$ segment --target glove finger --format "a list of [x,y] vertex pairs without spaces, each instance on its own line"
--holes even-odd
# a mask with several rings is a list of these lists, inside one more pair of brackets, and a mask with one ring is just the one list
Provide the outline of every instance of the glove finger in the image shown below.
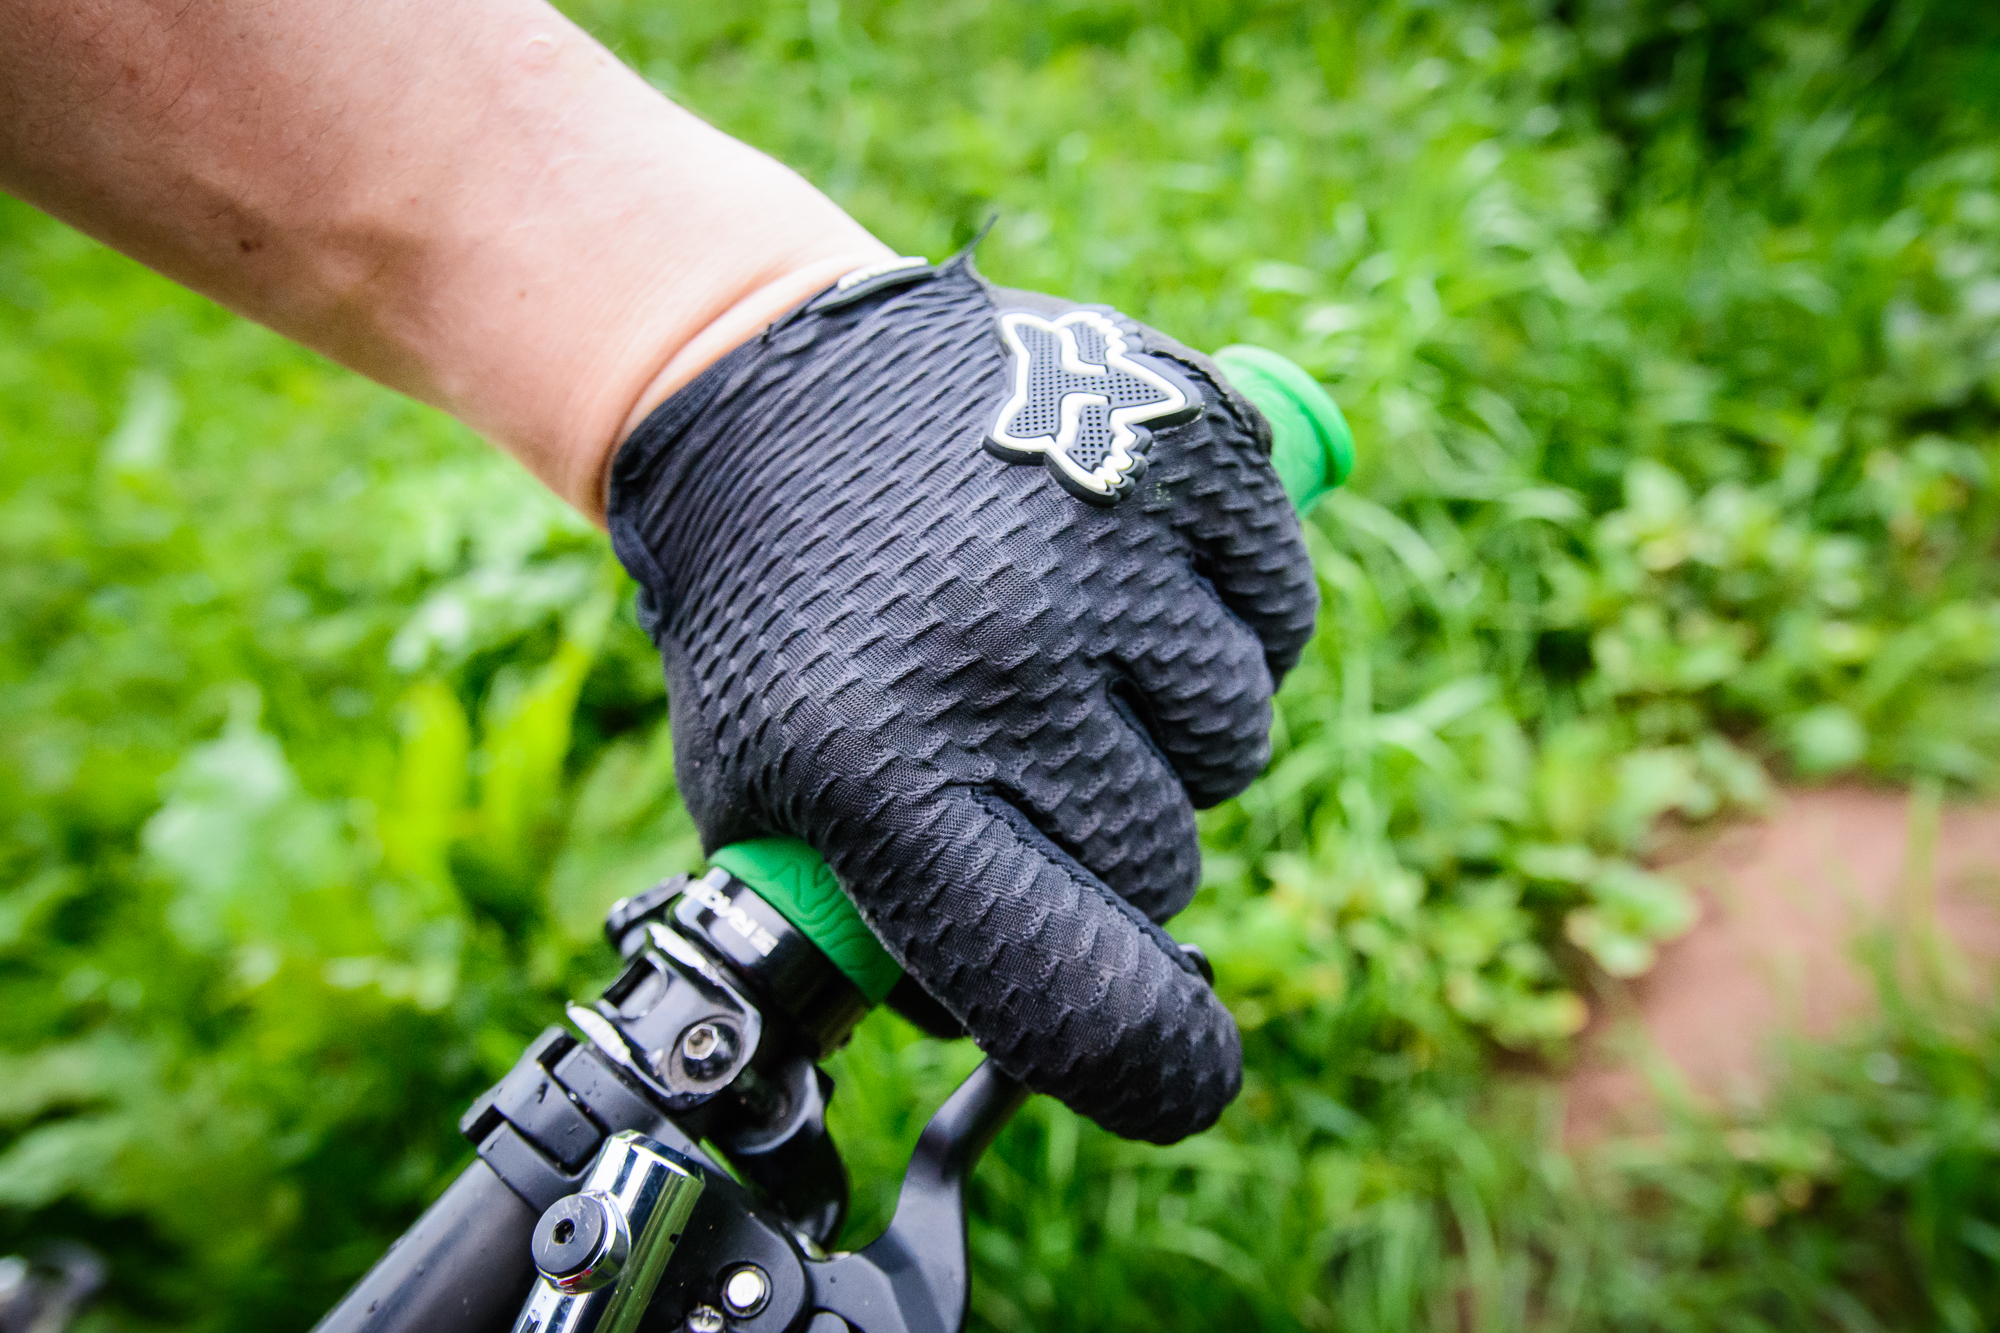
[[1157,580],[1152,593],[1123,608],[1108,655],[1131,688],[1119,691],[1175,773],[1194,808],[1205,808],[1242,792],[1269,761],[1273,682],[1264,645],[1222,602],[1201,577],[1182,565]]
[[1136,710],[1120,690],[1079,709],[1080,719],[1060,746],[1043,745],[1023,749],[1013,803],[1037,830],[1080,863],[1082,873],[1091,875],[1154,922],[1166,920],[1186,905],[1198,886],[1200,855],[1194,812],[1183,785],[1151,739]]
[[1249,402],[1228,389],[1209,359],[1182,349],[1182,364],[1207,382],[1205,412],[1200,420],[1162,433],[1153,465],[1169,508],[1168,519],[1188,549],[1196,572],[1210,583],[1219,599],[1262,643],[1272,682],[1281,681],[1311,638],[1320,596],[1299,518],[1269,458],[1268,429]]
[[865,837],[836,847],[828,860],[877,934],[907,972],[946,1008],[1005,1072],[1119,1134],[1162,1144],[1209,1127],[1241,1086],[1241,1043],[1230,1015],[1169,938],[1037,831],[1025,816],[989,794],[954,786],[871,824]]

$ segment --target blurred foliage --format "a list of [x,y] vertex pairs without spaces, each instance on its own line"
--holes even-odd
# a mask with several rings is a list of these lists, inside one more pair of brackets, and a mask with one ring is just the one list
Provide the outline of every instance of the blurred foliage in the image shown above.
[[[1125,1144],[1037,1102],[981,1168],[975,1315],[990,1328],[2000,1328],[2000,1029],[1964,998],[1909,997],[1887,971],[1881,1030],[1808,1053],[1763,1118],[1728,1126],[1689,1112],[1667,1138],[1578,1162],[1556,1147],[1556,1104],[1509,1051],[1559,1058],[1591,976],[1639,974],[1692,910],[1678,887],[1644,869],[1656,830],[1758,806],[1772,775],[1867,774],[1991,790],[2000,768],[2000,13],[1984,3],[1249,3],[636,5],[580,0],[571,11],[662,88],[815,179],[895,246],[940,257],[1001,214],[979,261],[996,280],[1111,302],[1202,347],[1252,340],[1291,354],[1326,380],[1355,424],[1361,469],[1311,529],[1326,600],[1320,636],[1282,695],[1274,769],[1246,797],[1206,816],[1207,884],[1176,930],[1208,947],[1248,1039],[1248,1086],[1219,1131],[1168,1150]],[[602,539],[461,431],[187,295],[14,203],[0,205],[0,1250],[52,1233],[86,1236],[114,1261],[113,1325],[227,1329],[309,1324],[466,1158],[451,1122],[565,998],[605,980],[595,923],[608,902],[700,857],[673,787],[660,675]],[[877,1016],[837,1062],[836,1126],[862,1184],[855,1234],[881,1219],[916,1127],[973,1056]]]

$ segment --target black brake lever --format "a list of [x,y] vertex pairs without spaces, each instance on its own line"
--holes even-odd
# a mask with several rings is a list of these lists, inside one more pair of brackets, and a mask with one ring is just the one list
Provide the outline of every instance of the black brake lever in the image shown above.
[[[981,1063],[928,1121],[909,1163],[890,1224],[876,1240],[857,1253],[807,1264],[815,1309],[837,1314],[859,1333],[961,1333],[969,1309],[970,1271],[965,1187],[977,1161],[1012,1116],[1027,1102],[1030,1092],[987,1060]],[[1212,987],[1215,973],[1206,955],[1197,945],[1181,944],[1190,964]]]
[[892,1220],[882,1235],[861,1251],[807,1264],[814,1308],[837,1314],[862,1333],[960,1333],[970,1304],[965,1185],[977,1160],[1029,1095],[1028,1089],[999,1071],[989,1060],[979,1066],[928,1121],[907,1169]]

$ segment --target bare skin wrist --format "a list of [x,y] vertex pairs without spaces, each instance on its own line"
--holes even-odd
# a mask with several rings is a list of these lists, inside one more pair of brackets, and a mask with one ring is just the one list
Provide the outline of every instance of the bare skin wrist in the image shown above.
[[566,500],[599,521],[610,451],[654,404],[813,290],[892,252],[797,175],[675,106],[541,0],[382,0],[357,8],[290,0],[247,7],[222,0],[0,0],[0,185],[187,285],[390,386],[449,411],[510,452]]
[[571,459],[574,480],[556,489],[562,494],[593,497],[595,509],[577,506],[600,523],[605,505],[610,465],[618,446],[654,409],[716,361],[751,338],[802,301],[835,282],[840,276],[890,255],[889,247],[878,245],[870,249],[850,249],[813,260],[759,286],[672,352],[658,372],[647,381],[616,431],[601,444],[590,438],[578,438]]

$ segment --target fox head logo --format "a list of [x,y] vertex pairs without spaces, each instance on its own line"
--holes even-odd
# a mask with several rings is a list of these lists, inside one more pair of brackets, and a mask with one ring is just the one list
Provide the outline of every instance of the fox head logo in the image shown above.
[[1077,309],[1053,318],[1022,309],[1001,312],[999,330],[1011,360],[1012,390],[985,439],[988,450],[1014,462],[1044,461],[1058,482],[1080,498],[1098,505],[1112,505],[1131,491],[1146,468],[1152,430],[1189,421],[1201,415],[1202,397],[1185,379],[1148,356],[1130,354],[1125,333],[1111,317],[1098,310]]

